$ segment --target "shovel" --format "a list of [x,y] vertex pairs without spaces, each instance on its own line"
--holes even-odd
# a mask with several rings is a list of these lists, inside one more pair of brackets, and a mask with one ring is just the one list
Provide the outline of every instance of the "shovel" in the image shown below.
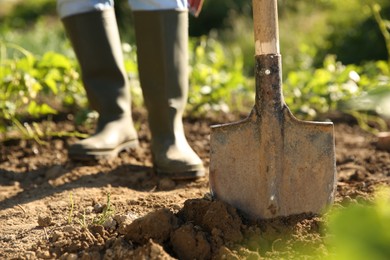
[[279,52],[278,20],[277,15],[277,0],[253,0],[253,13],[255,41],[255,71],[256,89],[255,104],[249,116],[240,122],[211,126],[210,155],[210,186],[213,197],[229,203],[251,218],[258,219],[265,219],[307,213],[321,214],[327,206],[333,202],[336,182],[336,175],[334,133],[333,122],[311,122],[299,120],[293,116],[283,99],[281,84],[281,56]]

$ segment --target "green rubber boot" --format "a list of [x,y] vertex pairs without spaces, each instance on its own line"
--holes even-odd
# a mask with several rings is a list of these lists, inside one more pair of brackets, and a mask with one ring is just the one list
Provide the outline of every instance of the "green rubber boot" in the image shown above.
[[96,131],[94,135],[86,139],[82,140],[71,146],[68,151],[68,155],[70,159],[82,160],[97,159],[105,159],[117,156],[120,151],[138,147],[138,138],[133,123],[131,115],[131,101],[128,82],[123,62],[123,55],[121,49],[121,45],[114,10],[96,11],[69,16],[61,19],[70,39],[81,67],[82,77],[83,81],[91,108],[97,111],[99,115]]
[[163,11],[135,11],[134,14],[138,61],[140,80],[146,107],[148,111],[148,120],[152,138],[151,147],[155,171],[159,174],[174,179],[191,179],[200,177],[205,175],[203,164],[199,157],[188,144],[184,132],[182,120],[183,113],[187,102],[188,88],[188,11],[165,10]]

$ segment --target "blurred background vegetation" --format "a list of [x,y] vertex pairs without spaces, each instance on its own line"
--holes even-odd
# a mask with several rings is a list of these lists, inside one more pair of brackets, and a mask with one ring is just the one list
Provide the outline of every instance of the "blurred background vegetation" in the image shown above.
[[[304,54],[314,57],[314,66],[321,66],[325,56],[330,53],[337,56],[337,60],[345,64],[360,64],[366,61],[387,60],[387,52],[384,39],[370,9],[370,4],[375,2],[382,7],[381,13],[387,20],[390,13],[390,2],[385,0],[347,0],[343,1],[329,0],[279,0],[279,11],[281,48],[284,59],[285,70],[293,69],[300,60]],[[56,1],[50,0],[21,1],[16,0],[1,0],[0,5],[1,39],[6,41],[15,43],[36,54],[42,54],[49,50],[67,53],[65,36],[56,13]],[[226,47],[232,46],[239,46],[242,50],[246,59],[245,68],[249,74],[253,74],[253,34],[251,1],[245,0],[206,0],[202,12],[198,18],[190,17],[190,36],[195,37],[206,36],[215,38],[224,43]],[[131,44],[135,43],[132,14],[126,0],[116,0],[116,10],[123,41]]]
[[[279,0],[279,19],[281,51],[283,58],[283,89],[286,102],[296,116],[303,119],[326,120],[337,114],[350,115],[363,128],[374,133],[387,129],[390,110],[390,0]],[[56,2],[52,0],[0,0],[0,143],[15,136],[9,133],[18,132],[18,138],[34,139],[38,142],[51,136],[66,135],[83,136],[79,133],[59,132],[54,128],[42,126],[40,119],[50,120],[56,114],[65,114],[77,124],[87,124],[92,113],[88,110],[84,91],[80,79],[80,72],[72,50],[56,12]],[[191,88],[187,113],[193,116],[203,116],[210,112],[219,113],[237,112],[247,114],[253,105],[254,93],[254,51],[251,0],[205,0],[203,11],[198,18],[190,17],[190,78]],[[387,259],[389,252],[389,189],[367,208],[356,205],[331,213],[328,220],[329,238],[327,244],[335,254],[328,259]],[[125,64],[130,80],[134,106],[142,106],[142,99],[138,79],[132,14],[125,0],[116,0],[116,9],[125,57]]]
[[[278,0],[281,50],[283,61],[284,94],[288,105],[295,115],[304,119],[327,119],[331,113],[346,113],[354,116],[363,127],[370,131],[387,127],[383,120],[389,117],[390,79],[390,0]],[[56,1],[50,0],[23,1],[19,0],[0,0],[0,86],[2,90],[0,96],[0,133],[17,122],[21,123],[26,116],[38,117],[68,109],[85,113],[86,105],[85,95],[80,81],[79,70],[74,54],[56,12]],[[190,40],[191,91],[189,99],[188,112],[194,115],[202,115],[212,110],[226,112],[233,111],[248,112],[253,104],[254,78],[254,51],[251,0],[205,0],[203,10],[198,18],[190,17]],[[115,0],[116,9],[125,55],[125,62],[131,82],[135,105],[142,105],[137,72],[135,39],[132,14],[126,0]]]

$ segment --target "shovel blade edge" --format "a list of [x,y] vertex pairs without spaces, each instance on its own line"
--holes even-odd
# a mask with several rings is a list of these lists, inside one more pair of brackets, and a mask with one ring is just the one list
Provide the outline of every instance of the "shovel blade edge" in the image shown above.
[[306,213],[322,213],[325,208],[333,202],[336,182],[336,173],[333,123],[309,122],[297,120],[286,107],[280,129],[272,129],[260,118],[253,116],[239,122],[212,127],[210,139],[210,188],[213,196],[234,206],[251,218],[262,219]]

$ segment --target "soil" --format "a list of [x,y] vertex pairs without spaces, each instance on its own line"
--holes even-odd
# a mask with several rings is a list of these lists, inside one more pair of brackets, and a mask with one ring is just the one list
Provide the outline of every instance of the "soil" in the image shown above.
[[[70,137],[46,139],[44,144],[18,139],[0,142],[0,259],[7,259],[243,259],[294,259],[295,249],[305,248],[306,258],[327,254],[325,246],[319,246],[325,235],[323,231],[324,217],[308,214],[255,222],[247,219],[236,209],[219,201],[213,200],[210,195],[207,176],[195,181],[175,181],[154,175],[149,148],[150,137],[143,113],[136,113],[134,117],[139,131],[140,149],[121,153],[118,158],[108,161],[81,163],[67,160],[66,148],[77,139]],[[376,137],[363,131],[353,123],[335,122],[335,130],[338,179],[335,206],[341,206],[362,199],[369,199],[377,186],[390,183],[390,153],[376,148]],[[207,169],[209,164],[209,126],[214,123],[234,121],[238,117],[229,115],[214,119],[185,119],[185,128],[190,144],[203,160]],[[42,127],[71,131],[75,129],[72,118],[65,118],[55,123],[41,122]],[[91,127],[78,128],[91,133]]]

